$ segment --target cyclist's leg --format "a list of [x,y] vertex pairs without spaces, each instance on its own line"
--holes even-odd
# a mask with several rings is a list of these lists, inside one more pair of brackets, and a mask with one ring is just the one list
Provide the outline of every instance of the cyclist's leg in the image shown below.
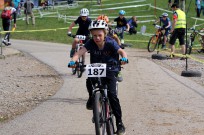
[[169,33],[169,29],[165,29],[164,38],[163,44],[162,45],[162,49],[166,49],[166,47],[167,37]]
[[116,87],[116,78],[115,76],[119,73],[117,72],[107,72],[106,82],[109,90],[108,95],[108,96],[111,106],[112,109],[116,119],[117,131],[123,133],[125,132],[125,128],[122,122],[122,113],[120,104],[119,100],[117,96]]
[[89,110],[92,110],[93,108],[92,95],[93,88],[92,85],[94,85],[95,82],[94,81],[92,78],[87,78],[86,80],[86,84],[87,90],[89,94],[89,97],[86,104],[86,108]]
[[72,44],[72,49],[70,51],[70,57],[73,57],[74,53],[75,53],[76,45],[79,41],[79,39],[77,38],[75,38]]
[[120,34],[121,42],[123,45],[124,41],[124,31],[126,30],[126,26],[122,27],[122,32]]

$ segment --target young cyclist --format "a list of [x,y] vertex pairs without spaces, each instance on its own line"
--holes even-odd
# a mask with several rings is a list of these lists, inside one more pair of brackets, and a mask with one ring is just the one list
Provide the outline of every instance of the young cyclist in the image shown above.
[[163,13],[159,20],[154,23],[160,22],[161,23],[162,21],[163,26],[161,27],[165,30],[164,37],[164,41],[162,47],[162,49],[165,49],[166,47],[167,37],[171,29],[172,24],[171,23],[170,19],[168,18],[168,14],[167,13]]
[[[118,46],[117,42],[113,39],[107,36],[106,37],[107,33],[108,26],[106,22],[102,20],[94,21],[90,24],[89,29],[91,33],[93,38],[88,41],[83,48],[76,53],[75,54],[72,58],[72,59],[68,64],[68,66],[74,66],[78,58],[82,55],[88,51],[90,52],[90,62],[93,63],[104,63],[108,64],[113,62],[118,64],[119,65],[121,60],[121,64],[125,64],[128,63],[127,55],[125,51]],[[117,132],[117,134],[122,135],[125,133],[125,128],[122,121],[122,113],[120,103],[116,93],[116,77],[114,77],[118,74],[119,68],[120,67],[115,67],[115,68],[111,70],[107,70],[106,75],[107,76],[105,79],[109,89],[108,94],[111,106],[113,110],[113,112],[116,118]],[[89,94],[89,98],[86,105],[87,109],[91,110],[92,108],[92,83],[88,77],[86,84]],[[119,62],[118,57],[119,53],[122,57]]]
[[[82,8],[80,11],[80,15],[70,26],[68,30],[68,36],[72,35],[71,34],[72,29],[77,23],[79,26],[79,27],[77,31],[76,35],[83,35],[88,37],[90,33],[88,29],[89,26],[91,22],[91,20],[88,16],[89,14],[89,10],[85,8]],[[70,57],[74,57],[73,56],[75,52],[76,45],[79,41],[79,39],[77,38],[75,38],[72,44],[72,48],[70,52]],[[89,38],[85,38],[87,39],[83,42],[86,43],[88,39]]]
[[[114,39],[122,49],[125,49],[121,46],[121,42],[118,36],[116,35],[118,34],[115,34],[114,30],[109,27],[108,26],[108,31],[107,36],[108,36]],[[103,20],[108,24],[109,23],[109,19],[108,16],[101,14],[103,15],[98,16],[97,20]],[[122,74],[120,70],[117,76],[117,80],[118,82],[122,82],[123,80]]]
[[124,36],[124,31],[127,31],[128,32],[130,27],[129,26],[128,22],[127,24],[127,19],[124,17],[125,13],[125,11],[124,10],[120,10],[119,13],[119,17],[115,18],[114,21],[115,22],[117,22],[117,24],[116,28],[122,29],[122,31],[119,36],[121,40],[121,43],[124,43],[124,39],[122,38],[124,38],[123,34]]
[[[114,39],[115,39],[115,40],[119,45],[120,47],[121,45],[121,43],[119,37],[118,38],[117,34],[115,34],[114,30],[112,30],[109,26],[108,28],[108,32],[107,36],[109,36]],[[108,16],[107,16],[103,14],[101,15],[99,15],[96,20],[103,20],[108,24],[109,24],[109,20]]]

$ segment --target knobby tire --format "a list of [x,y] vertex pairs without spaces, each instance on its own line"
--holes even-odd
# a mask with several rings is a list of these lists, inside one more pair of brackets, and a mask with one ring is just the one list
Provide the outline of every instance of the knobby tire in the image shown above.
[[84,66],[83,57],[82,55],[78,60],[77,73],[78,78],[81,78],[84,70]]
[[153,35],[150,39],[148,43],[148,48],[147,46],[148,52],[153,52],[156,48],[158,45],[158,40],[156,35]]
[[94,101],[93,116],[94,114],[95,129],[96,135],[105,135],[106,133],[106,125],[105,118],[106,120],[105,113],[105,107],[102,97],[103,99],[103,97],[100,92],[96,92],[95,95]]
[[114,135],[114,123],[113,118],[114,116],[111,112],[111,108],[109,104],[108,103],[107,101],[106,104],[106,109],[107,107],[106,112],[107,117],[105,117],[109,119],[106,121],[107,127],[106,125],[107,129],[106,128],[107,131],[107,135]]

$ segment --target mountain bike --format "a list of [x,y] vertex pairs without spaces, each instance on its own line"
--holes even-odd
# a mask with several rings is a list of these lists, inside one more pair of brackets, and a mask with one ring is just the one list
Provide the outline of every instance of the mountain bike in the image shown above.
[[[95,123],[95,131],[96,135],[112,135],[116,134],[114,123],[114,115],[112,110],[111,107],[108,96],[108,88],[106,82],[104,81],[104,77],[106,77],[106,71],[108,68],[109,70],[111,66],[105,64],[99,63],[94,63],[92,64],[86,65],[86,75],[91,78],[91,82],[92,80],[96,83],[92,83],[93,91],[92,97],[93,101],[93,123]],[[115,91],[118,91],[118,87],[116,87],[117,90]]]
[[155,51],[156,47],[157,49],[157,55],[159,52],[160,44],[161,46],[164,42],[164,35],[165,31],[161,26],[153,24],[157,30],[155,34],[151,37],[150,36],[150,40],[149,40],[147,48],[148,52],[152,52]]
[[[192,32],[189,37],[187,41],[187,54],[191,55],[189,54],[191,54],[194,46],[195,49],[196,47],[198,52],[199,52],[199,49],[197,48],[201,48],[202,47],[200,46],[204,44],[204,33],[203,33],[204,31],[204,30],[196,30],[195,27],[191,27],[193,28],[189,28],[188,30],[192,30]],[[201,34],[202,32],[203,34]]]
[[[78,78],[80,78],[82,75],[84,71],[84,67],[85,55],[83,55],[80,57],[79,58],[76,62],[76,67],[74,68],[72,68],[72,74],[75,75],[77,73]],[[71,37],[80,39],[79,40],[79,41],[76,45],[75,52],[76,52],[84,46],[83,41],[84,40],[88,37],[81,35],[68,35]]]

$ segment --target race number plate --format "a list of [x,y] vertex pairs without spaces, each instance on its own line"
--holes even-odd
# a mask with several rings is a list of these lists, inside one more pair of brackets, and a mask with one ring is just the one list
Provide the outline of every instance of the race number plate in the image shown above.
[[106,77],[106,64],[98,63],[92,63],[94,64],[90,64],[86,65],[86,73],[87,77]]
[[86,38],[86,36],[80,35],[76,35],[76,39],[77,38],[80,40],[85,40]]

